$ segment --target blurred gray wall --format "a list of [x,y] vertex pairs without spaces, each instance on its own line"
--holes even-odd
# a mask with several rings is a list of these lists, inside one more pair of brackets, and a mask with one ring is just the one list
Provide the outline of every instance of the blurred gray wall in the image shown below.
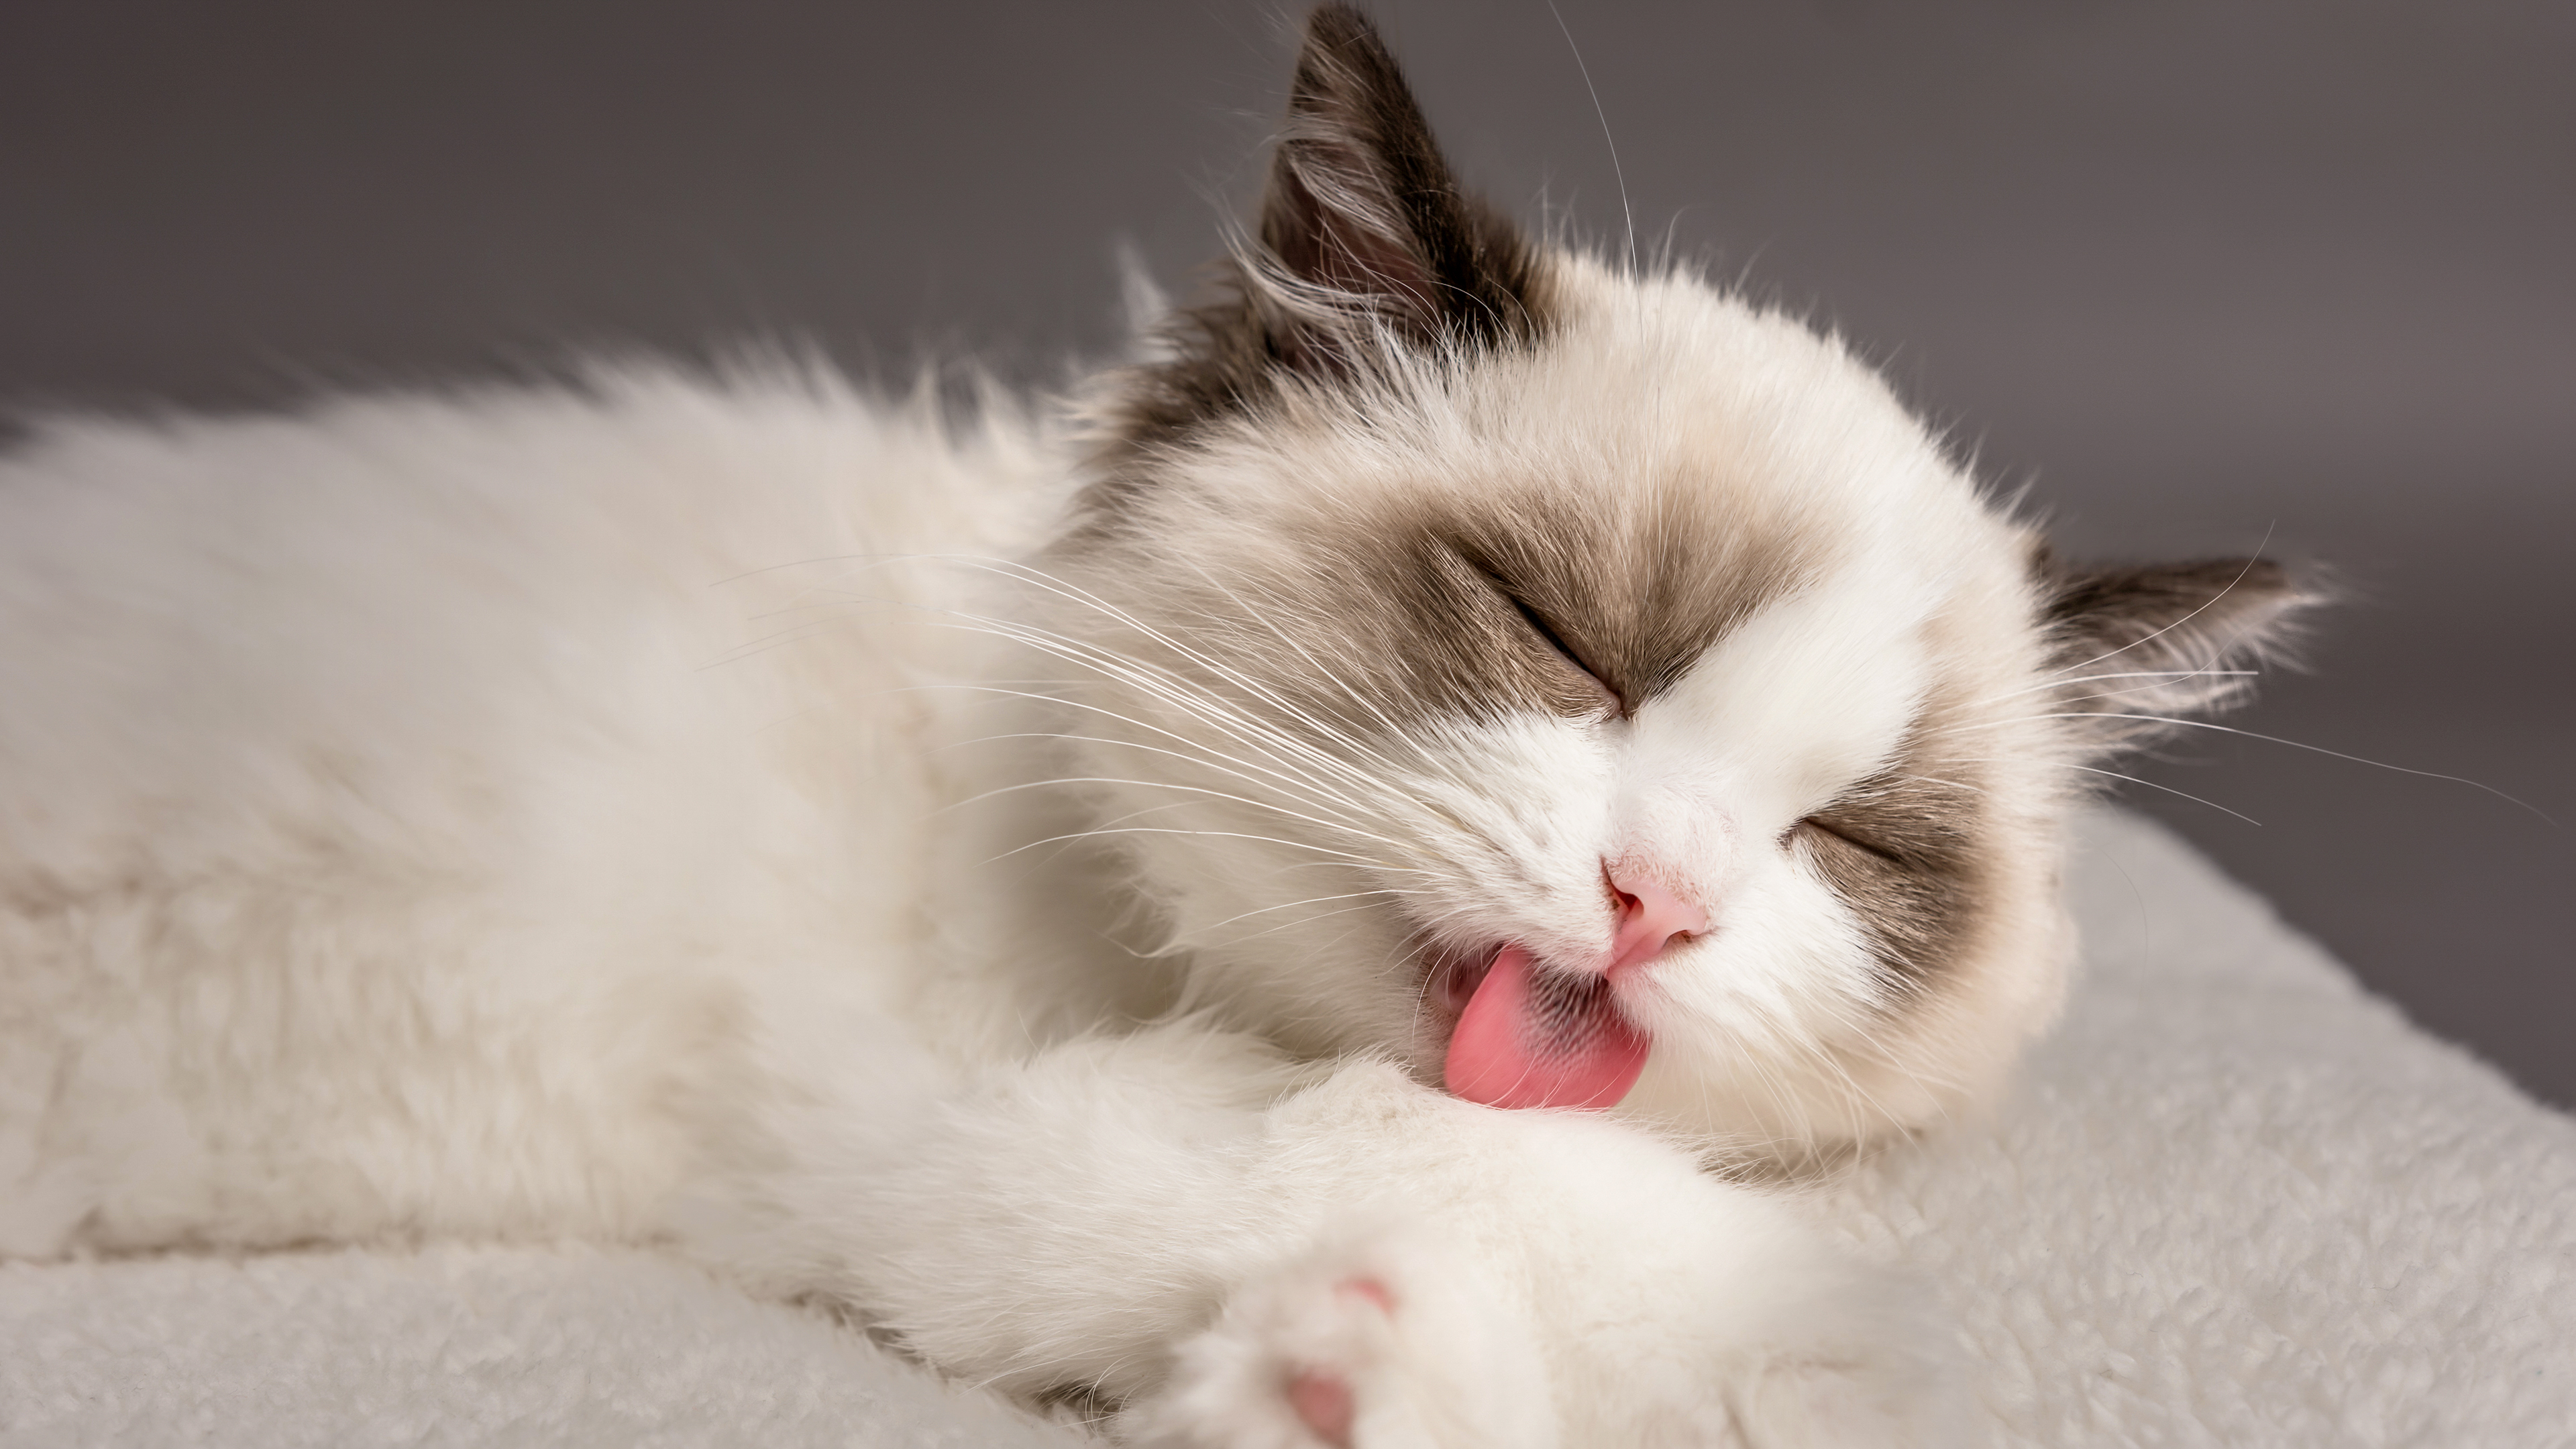
[[[2145,765],[2129,799],[2183,829],[2429,1028],[2469,1044],[2551,1100],[2576,1104],[2575,769],[2568,760],[2576,624],[2576,5],[2499,0],[1676,4],[1559,0],[1600,105],[1543,0],[1391,0],[1377,8],[1466,174],[1497,198],[1599,241],[1689,258],[1851,336],[2002,485],[2026,486],[2076,551],[2129,555],[2271,548],[2333,563],[2353,600],[2241,725],[2315,750],[2205,731]],[[1286,74],[1282,12],[1220,1],[902,5],[825,0],[16,3],[0,8],[0,397],[14,407],[274,404],[323,388],[525,372],[583,345],[703,352],[754,335],[806,337],[861,370],[901,379],[921,357],[976,354],[1034,380],[1113,340],[1112,243],[1128,239],[1174,284],[1211,248],[1213,216],[1246,195]]]

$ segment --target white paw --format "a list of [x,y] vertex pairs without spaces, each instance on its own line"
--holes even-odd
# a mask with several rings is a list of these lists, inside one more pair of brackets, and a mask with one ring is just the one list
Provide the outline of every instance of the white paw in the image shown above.
[[1132,1411],[1127,1431],[1142,1443],[1179,1449],[1542,1449],[1557,1442],[1546,1368],[1516,1317],[1479,1288],[1472,1267],[1421,1232],[1381,1229],[1344,1236],[1272,1276],[1239,1289],[1211,1328],[1181,1346],[1171,1383],[1159,1398]]

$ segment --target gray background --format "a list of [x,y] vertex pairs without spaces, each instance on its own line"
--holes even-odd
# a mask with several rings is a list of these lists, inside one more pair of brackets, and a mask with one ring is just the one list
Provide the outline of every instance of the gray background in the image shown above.
[[[2576,772],[2565,749],[2576,626],[2576,6],[2501,1],[1666,5],[1560,0],[1616,143],[1641,243],[1690,258],[1852,336],[2002,484],[2027,485],[2076,551],[2129,555],[2271,548],[2336,566],[2352,599],[2241,727],[2415,770],[2470,777],[2576,826]],[[1248,194],[1287,68],[1281,11],[1209,0],[1122,4],[610,3],[34,3],[0,6],[0,399],[11,405],[266,405],[332,388],[528,371],[583,345],[701,353],[758,334],[808,337],[859,370],[901,380],[921,358],[974,355],[1041,382],[1114,339],[1112,244],[1127,238],[1173,283],[1211,250],[1213,216]],[[2546,1098],[2576,1104],[2571,833],[2475,787],[2208,732],[2139,772],[2262,823],[2145,788],[2129,798],[2179,826],[2434,1031],[2468,1042]],[[1616,244],[1621,193],[1583,76],[1544,0],[1391,0],[1377,8],[1464,173],[1500,201]]]

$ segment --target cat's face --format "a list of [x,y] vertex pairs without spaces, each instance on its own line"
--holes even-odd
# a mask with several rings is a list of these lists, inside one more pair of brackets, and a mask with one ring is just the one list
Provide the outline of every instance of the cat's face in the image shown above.
[[1309,1051],[1386,1050],[1457,1093],[1501,1105],[1610,1106],[1744,1143],[1798,1152],[1937,1117],[1993,1080],[2056,1003],[2068,944],[2055,902],[2056,820],[2124,715],[2170,712],[2224,693],[2214,626],[2245,636],[2291,601],[2276,570],[2231,564],[2072,578],[2055,569],[2029,530],[1992,508],[1874,376],[1831,342],[1680,275],[1637,278],[1572,255],[1542,253],[1455,191],[1384,52],[1348,11],[1316,17],[1262,232],[1237,299],[1191,316],[1171,357],[1129,378],[1086,523],[1048,564],[1084,595],[1053,622],[1093,666],[1082,733],[1104,828],[1126,843],[1191,972],[1191,999]]

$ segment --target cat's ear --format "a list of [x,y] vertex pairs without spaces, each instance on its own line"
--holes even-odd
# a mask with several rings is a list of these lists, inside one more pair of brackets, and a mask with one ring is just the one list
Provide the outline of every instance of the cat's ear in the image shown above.
[[2215,559],[2173,564],[2080,568],[2068,566],[2044,549],[2034,558],[2059,706],[2106,749],[2154,734],[2160,722],[2223,708],[2246,692],[2254,668],[2291,642],[2300,612],[2320,600],[2317,592],[2275,561],[2259,558]]
[[1299,368],[1344,367],[1361,360],[1363,350],[1386,339],[1416,346],[1499,341],[1531,330],[1534,251],[1511,223],[1459,188],[1398,66],[1367,19],[1346,5],[1328,2],[1309,21],[1260,216],[1257,250],[1248,259],[1271,356]]
[[1381,370],[1404,357],[1506,345],[1540,333],[1544,310],[1541,254],[1513,224],[1459,188],[1398,67],[1367,20],[1344,4],[1328,3],[1313,12],[1297,64],[1286,124],[1274,155],[1255,235],[1240,238],[1219,297],[1172,313],[1101,410],[1111,467],[1089,497],[1103,507],[1133,495],[1144,475],[1117,462],[1147,458],[1214,419],[1238,415],[1277,397],[1284,382],[1333,383]]

